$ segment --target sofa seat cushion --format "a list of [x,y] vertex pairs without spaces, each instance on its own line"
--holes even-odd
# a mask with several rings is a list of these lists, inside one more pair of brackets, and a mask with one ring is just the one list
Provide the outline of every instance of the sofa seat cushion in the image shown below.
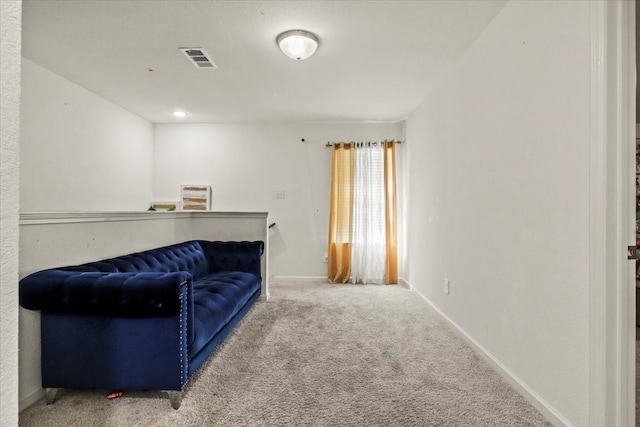
[[189,349],[190,360],[225,326],[256,292],[260,291],[261,285],[260,279],[251,273],[234,271],[232,272],[221,272],[206,276],[193,283],[193,298],[194,308],[193,316],[194,340]]

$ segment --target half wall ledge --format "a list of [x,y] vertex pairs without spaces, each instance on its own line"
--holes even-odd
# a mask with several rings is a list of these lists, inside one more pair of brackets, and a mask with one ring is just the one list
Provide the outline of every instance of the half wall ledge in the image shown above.
[[191,240],[262,240],[265,244],[262,266],[262,299],[269,299],[269,212],[263,211],[94,211],[90,212],[20,212],[20,278],[39,270],[67,265],[72,265],[173,244]]

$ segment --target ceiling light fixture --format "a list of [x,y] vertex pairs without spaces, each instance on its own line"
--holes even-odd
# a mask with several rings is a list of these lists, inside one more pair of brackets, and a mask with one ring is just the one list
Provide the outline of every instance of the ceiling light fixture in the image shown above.
[[317,36],[310,32],[302,30],[292,30],[281,33],[276,40],[278,45],[285,55],[295,60],[302,60],[311,56],[317,49],[319,45],[319,40]]
[[177,118],[183,118],[187,116],[187,112],[178,110],[174,111],[171,113]]

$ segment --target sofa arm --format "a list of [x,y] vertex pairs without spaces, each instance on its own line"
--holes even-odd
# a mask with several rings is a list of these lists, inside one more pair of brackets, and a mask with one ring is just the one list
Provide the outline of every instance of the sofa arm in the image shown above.
[[201,245],[206,255],[209,265],[210,273],[215,273],[227,271],[239,271],[252,273],[261,280],[261,257],[264,251],[264,243],[261,241],[215,241],[211,242],[201,241]]
[[[112,273],[69,271],[62,269],[50,269],[31,274],[20,281],[20,305],[26,309],[50,312],[114,316],[144,317],[172,315],[179,312],[181,305],[181,295],[186,294],[190,299],[192,278],[189,273],[181,272],[163,273],[155,272],[133,273]],[[187,286],[186,292],[180,287]]]

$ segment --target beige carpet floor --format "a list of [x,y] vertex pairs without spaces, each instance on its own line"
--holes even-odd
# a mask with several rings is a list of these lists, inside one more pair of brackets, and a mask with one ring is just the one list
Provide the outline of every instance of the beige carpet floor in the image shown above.
[[174,411],[164,393],[126,391],[122,397],[110,401],[106,397],[109,390],[62,390],[53,406],[40,401],[20,413],[21,426],[342,426],[545,426],[550,425],[536,410],[481,359],[471,349],[418,295],[398,286],[331,285],[324,283],[272,283],[272,299],[258,303],[190,382],[180,410]]

